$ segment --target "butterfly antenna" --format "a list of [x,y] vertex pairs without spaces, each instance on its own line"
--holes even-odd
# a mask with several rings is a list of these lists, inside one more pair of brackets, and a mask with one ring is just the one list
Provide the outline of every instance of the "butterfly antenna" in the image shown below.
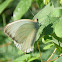
[[38,49],[40,54],[41,60],[41,62],[42,62],[42,58],[40,49],[39,44],[39,42],[37,42]]
[[29,8],[30,11],[34,18],[34,13],[32,13],[32,12]]
[[57,48],[55,48],[52,54],[48,59],[46,62],[49,62],[51,58],[54,54],[56,52]]

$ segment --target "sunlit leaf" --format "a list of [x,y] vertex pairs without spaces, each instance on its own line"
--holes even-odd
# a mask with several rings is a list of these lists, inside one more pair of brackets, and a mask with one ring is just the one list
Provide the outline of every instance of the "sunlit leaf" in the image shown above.
[[62,0],[60,0],[60,4],[62,5]]
[[47,2],[48,4],[50,0],[43,0],[45,5],[47,5]]
[[42,49],[46,50],[50,48],[50,47],[54,45],[55,44],[51,44],[47,45]]
[[32,1],[33,0],[21,0],[18,4],[15,10],[14,9],[13,18],[14,20],[18,20],[19,19],[27,12],[31,5]]
[[62,38],[62,17],[61,20],[56,24],[55,29],[55,33],[58,37]]
[[62,7],[57,7],[59,8],[53,8],[53,10],[51,16],[54,17],[58,17],[62,16]]

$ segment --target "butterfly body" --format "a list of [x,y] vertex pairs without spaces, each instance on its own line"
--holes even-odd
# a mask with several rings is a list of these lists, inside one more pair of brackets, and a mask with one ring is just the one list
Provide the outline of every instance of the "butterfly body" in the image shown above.
[[[25,52],[26,52],[28,48],[28,51],[30,48],[30,52],[32,48],[33,50],[33,46],[35,41],[36,36],[39,26],[37,22],[36,21],[34,22],[33,20],[27,19],[22,19],[17,21],[16,21],[8,24],[5,28],[4,31],[6,34],[7,35],[13,39],[15,44],[20,48],[18,49],[20,49]],[[19,44],[20,46],[21,47],[18,46]]]

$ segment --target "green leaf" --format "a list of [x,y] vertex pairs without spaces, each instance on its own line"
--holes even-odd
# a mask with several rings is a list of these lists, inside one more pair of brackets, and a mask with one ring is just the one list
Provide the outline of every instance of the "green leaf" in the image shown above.
[[40,58],[38,57],[32,57],[31,59],[30,57],[30,60],[27,61],[30,62],[34,60]]
[[20,55],[24,53],[24,51],[23,53],[20,49],[18,52],[18,55]]
[[14,9],[13,18],[14,20],[18,20],[19,19],[27,12],[31,5],[32,1],[33,0],[21,0],[18,4],[15,10]]
[[39,59],[40,55],[39,53],[32,53],[31,55],[32,57],[27,61],[30,62],[34,60]]
[[14,0],[6,0],[1,4],[0,5],[0,15],[4,10],[4,9]]
[[27,59],[31,57],[31,55],[29,54],[24,54],[26,55],[21,56],[15,60],[13,61],[16,62],[25,62],[27,60],[29,60]]
[[57,60],[53,61],[56,62],[56,61]]
[[62,39],[59,39],[54,33],[52,37],[52,42],[53,42],[60,47],[62,47],[62,41],[61,43]]
[[47,45],[42,49],[46,50],[50,48],[50,47],[54,45],[55,44],[51,44]]
[[52,15],[54,17],[58,17],[62,16],[62,7],[57,7],[59,8],[53,8]]
[[55,29],[55,33],[58,37],[62,38],[62,17],[59,22],[56,24]]

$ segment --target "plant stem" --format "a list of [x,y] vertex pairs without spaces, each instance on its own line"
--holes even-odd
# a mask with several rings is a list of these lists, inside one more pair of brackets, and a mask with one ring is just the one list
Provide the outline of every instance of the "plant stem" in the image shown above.
[[37,42],[38,49],[40,54],[41,60],[41,62],[42,62],[42,58],[40,49],[39,44],[39,42]]
[[53,56],[57,49],[56,47],[52,54],[48,59],[46,62],[50,61],[51,57]]

